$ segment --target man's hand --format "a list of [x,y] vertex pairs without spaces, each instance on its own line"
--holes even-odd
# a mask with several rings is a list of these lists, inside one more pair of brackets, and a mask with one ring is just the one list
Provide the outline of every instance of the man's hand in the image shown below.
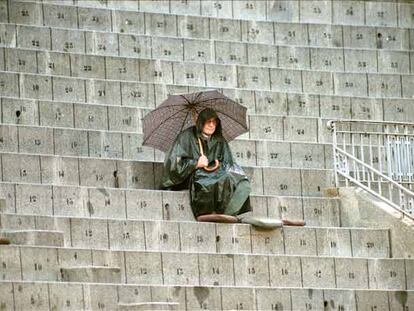
[[198,159],[197,168],[200,168],[207,167],[209,163],[208,158],[204,155],[203,155]]

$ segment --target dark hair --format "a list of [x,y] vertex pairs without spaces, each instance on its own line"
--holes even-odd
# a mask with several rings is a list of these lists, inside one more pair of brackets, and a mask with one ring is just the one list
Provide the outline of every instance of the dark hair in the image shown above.
[[197,134],[200,135],[202,132],[205,122],[210,119],[214,118],[217,122],[215,131],[212,136],[218,136],[216,137],[222,136],[222,130],[221,121],[214,109],[210,108],[206,108],[200,112],[197,118],[196,125]]

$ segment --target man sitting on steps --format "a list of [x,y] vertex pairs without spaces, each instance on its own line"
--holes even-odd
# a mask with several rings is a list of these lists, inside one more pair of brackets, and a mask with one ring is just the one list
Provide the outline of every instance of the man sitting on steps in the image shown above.
[[[265,228],[279,227],[283,224],[290,225],[304,225],[304,221],[296,221],[278,220],[252,216],[251,211],[249,195],[251,191],[250,181],[241,168],[234,160],[228,144],[222,134],[221,122],[215,111],[209,107],[199,113],[195,126],[190,127],[179,134],[165,158],[161,188],[172,190],[189,189],[191,206],[194,215],[198,221],[219,222],[227,222],[232,223],[239,222],[248,223]],[[205,169],[212,163],[220,164],[213,171]],[[200,137],[204,155],[200,155],[198,143]]]

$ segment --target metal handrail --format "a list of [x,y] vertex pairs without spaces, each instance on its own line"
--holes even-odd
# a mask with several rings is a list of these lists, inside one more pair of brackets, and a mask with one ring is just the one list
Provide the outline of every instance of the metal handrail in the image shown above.
[[331,128],[333,123],[346,123],[348,124],[353,123],[357,123],[365,125],[368,124],[388,125],[393,125],[410,126],[414,127],[414,123],[407,122],[391,121],[370,120],[348,119],[342,119],[340,120],[329,120],[327,123],[328,127]]
[[[328,127],[332,130],[335,179],[336,187],[341,186],[340,176],[344,178],[345,186],[349,186],[349,182],[362,188],[388,204],[410,219],[414,219],[414,193],[411,189],[414,184],[406,181],[414,181],[414,140],[408,130],[411,126],[414,134],[414,123],[375,121],[344,120],[338,121],[329,120]],[[369,132],[348,130],[344,131],[338,130],[338,125],[349,125],[350,123],[363,125],[384,125],[384,132]]]
[[[384,134],[383,132],[379,132],[361,131],[348,131],[340,130],[342,131],[337,131],[337,133],[352,134],[356,134],[373,135],[380,135]],[[410,137],[414,137],[414,134],[402,134],[405,136]],[[393,134],[397,134],[399,133],[395,133]]]

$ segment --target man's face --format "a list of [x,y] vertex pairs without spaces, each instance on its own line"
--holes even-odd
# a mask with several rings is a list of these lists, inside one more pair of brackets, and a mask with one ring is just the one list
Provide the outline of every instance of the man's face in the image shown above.
[[204,124],[202,132],[207,135],[212,135],[215,131],[216,130],[217,120],[214,118],[210,118],[212,119],[208,119]]

